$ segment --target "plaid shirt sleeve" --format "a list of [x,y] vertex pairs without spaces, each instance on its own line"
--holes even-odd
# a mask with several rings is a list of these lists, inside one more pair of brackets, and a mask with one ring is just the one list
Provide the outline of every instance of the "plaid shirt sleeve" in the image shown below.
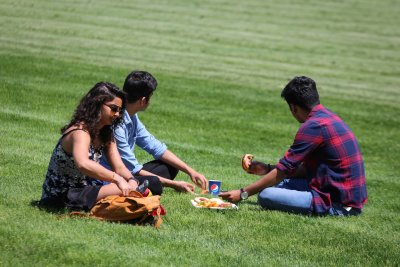
[[293,143],[282,159],[277,163],[276,168],[286,173],[288,176],[293,175],[299,165],[304,162],[308,155],[312,153],[316,148],[320,146],[323,141],[320,125],[313,121],[307,121],[302,124],[296,135]]

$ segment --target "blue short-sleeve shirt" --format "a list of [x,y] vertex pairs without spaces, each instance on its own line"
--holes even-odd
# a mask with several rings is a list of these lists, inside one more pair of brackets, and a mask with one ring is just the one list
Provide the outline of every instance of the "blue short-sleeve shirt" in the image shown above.
[[[127,111],[125,111],[123,120],[114,131],[114,137],[121,157],[126,167],[134,174],[138,173],[142,169],[143,165],[139,163],[134,152],[135,144],[150,154],[156,159],[160,159],[167,149],[166,145],[158,140],[150,133],[147,130],[139,118],[137,114],[135,114],[131,117]],[[101,161],[102,165],[110,169],[109,164],[104,156]]]

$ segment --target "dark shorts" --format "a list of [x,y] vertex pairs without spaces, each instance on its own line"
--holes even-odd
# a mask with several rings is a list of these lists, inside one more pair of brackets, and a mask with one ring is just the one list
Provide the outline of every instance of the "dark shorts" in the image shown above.
[[95,205],[99,191],[101,187],[100,185],[96,185],[94,186],[86,186],[82,188],[73,188],[69,189],[67,195],[65,205],[66,203],[66,207],[72,210],[83,210],[87,211],[89,210]]
[[39,206],[46,208],[58,209],[67,208],[71,210],[79,210],[88,211],[95,205],[97,198],[101,185],[96,185],[94,186],[87,186],[80,188],[70,188],[67,192],[64,197],[56,197],[42,198],[39,202]]

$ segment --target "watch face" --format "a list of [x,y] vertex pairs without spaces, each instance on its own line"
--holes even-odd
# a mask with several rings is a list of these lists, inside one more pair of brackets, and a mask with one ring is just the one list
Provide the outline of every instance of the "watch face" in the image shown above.
[[241,194],[241,199],[244,200],[248,198],[248,193],[245,191],[244,190]]

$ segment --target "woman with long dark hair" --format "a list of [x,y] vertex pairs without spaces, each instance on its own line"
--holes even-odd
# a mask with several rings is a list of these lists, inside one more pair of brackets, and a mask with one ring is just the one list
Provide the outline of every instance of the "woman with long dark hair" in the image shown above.
[[[53,152],[43,186],[42,197],[40,201],[41,206],[64,207],[72,209],[89,210],[100,199],[110,195],[120,195],[127,196],[129,192],[137,189],[138,181],[125,166],[120,157],[113,136],[113,129],[120,123],[126,104],[125,93],[112,84],[105,82],[100,82],[95,85],[81,100],[73,115],[71,121],[60,130],[62,135]],[[106,156],[111,165],[112,170],[108,170],[98,163],[102,156]],[[100,183],[96,179],[110,183],[104,185]]]

